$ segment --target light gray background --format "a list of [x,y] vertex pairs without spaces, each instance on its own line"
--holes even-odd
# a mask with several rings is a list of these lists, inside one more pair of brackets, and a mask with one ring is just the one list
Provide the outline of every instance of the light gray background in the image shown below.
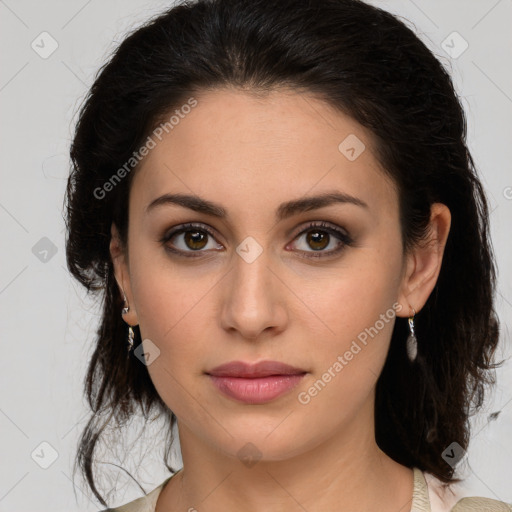
[[[72,464],[78,436],[88,416],[82,394],[82,383],[98,318],[98,308],[71,278],[66,269],[62,209],[65,182],[68,171],[68,151],[75,114],[98,68],[127,32],[172,2],[132,0],[46,1],[0,0],[0,116],[1,164],[0,221],[2,244],[0,274],[1,337],[3,350],[0,366],[2,396],[0,403],[0,511],[95,511],[101,508],[90,496],[83,481],[76,474],[73,485]],[[420,36],[451,71],[468,113],[469,146],[476,160],[490,200],[493,241],[500,271],[497,307],[502,323],[502,346],[497,356],[510,358],[512,347],[510,329],[512,322],[512,248],[510,224],[512,217],[511,127],[512,93],[511,0],[397,0],[371,2],[411,21]],[[493,497],[512,502],[512,365],[508,361],[498,373],[498,386],[475,421],[472,445],[459,467],[471,494]],[[139,453],[149,452],[138,471],[134,447],[125,461],[106,456],[103,460],[123,464],[149,491],[161,483],[167,474],[158,464],[161,452],[153,446],[149,435],[137,445]],[[109,466],[113,471],[103,490],[115,485],[119,491],[115,505],[141,496],[139,488],[119,469]],[[46,31],[59,43],[55,53],[44,59],[30,47],[34,40],[41,46],[41,32]],[[456,30],[470,46],[456,59],[445,53],[446,43],[454,48],[450,52],[461,52],[463,41],[451,34]],[[39,252],[54,245],[55,254]],[[46,470],[40,466],[50,464],[53,453],[58,457]],[[494,420],[489,414],[502,411]]]

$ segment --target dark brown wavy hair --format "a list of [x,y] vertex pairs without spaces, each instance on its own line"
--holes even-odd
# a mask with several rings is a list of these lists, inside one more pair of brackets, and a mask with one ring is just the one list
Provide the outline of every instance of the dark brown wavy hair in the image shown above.
[[[285,87],[316,95],[370,130],[376,143],[376,156],[398,187],[400,218],[404,252],[409,250],[424,237],[433,202],[445,203],[451,211],[451,227],[437,284],[417,318],[418,356],[414,365],[407,360],[405,345],[408,329],[406,318],[396,318],[387,360],[377,383],[375,415],[376,440],[381,449],[397,462],[432,473],[446,483],[455,481],[454,470],[441,455],[454,440],[466,450],[470,434],[470,416],[482,406],[487,386],[495,383],[493,356],[499,339],[499,324],[494,308],[496,270],[490,237],[487,200],[466,143],[466,117],[447,70],[410,28],[390,13],[357,0],[200,0],[181,2],[144,24],[126,37],[99,72],[81,108],[70,150],[72,166],[66,190],[66,254],[69,271],[89,291],[102,299],[102,315],[85,381],[85,391],[92,414],[80,438],[76,462],[101,505],[107,505],[96,489],[93,468],[95,448],[113,419],[120,430],[139,409],[147,420],[151,410],[163,416],[169,428],[163,464],[173,473],[169,458],[176,418],[156,392],[146,367],[132,355],[127,357],[127,325],[120,316],[123,304],[114,275],[109,249],[111,222],[115,223],[126,246],[129,188],[137,166],[101,199],[97,192],[138,150],[158,123],[193,94],[210,89],[230,87],[259,94]],[[142,341],[137,327],[135,345]]]

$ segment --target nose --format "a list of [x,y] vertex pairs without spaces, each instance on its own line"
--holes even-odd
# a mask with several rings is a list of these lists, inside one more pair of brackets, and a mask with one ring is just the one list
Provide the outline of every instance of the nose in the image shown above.
[[226,277],[223,285],[221,323],[225,330],[238,333],[239,337],[244,339],[255,340],[262,338],[262,334],[266,331],[268,336],[274,336],[285,329],[288,319],[285,303],[285,293],[283,284],[271,267],[265,251],[251,263],[238,255],[234,256],[233,267]]

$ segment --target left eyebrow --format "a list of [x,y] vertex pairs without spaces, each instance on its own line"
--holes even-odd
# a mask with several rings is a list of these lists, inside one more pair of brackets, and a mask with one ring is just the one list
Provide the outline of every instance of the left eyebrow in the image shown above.
[[[338,203],[356,205],[364,208],[368,208],[367,204],[359,198],[337,191],[333,191],[314,196],[307,197],[282,203],[276,210],[276,221],[281,221],[299,213],[317,209]],[[198,196],[185,194],[165,194],[152,201],[146,208],[146,215],[157,207],[165,205],[178,205],[195,211],[201,213],[219,218],[224,218],[228,217],[227,210],[219,204],[209,201]]]

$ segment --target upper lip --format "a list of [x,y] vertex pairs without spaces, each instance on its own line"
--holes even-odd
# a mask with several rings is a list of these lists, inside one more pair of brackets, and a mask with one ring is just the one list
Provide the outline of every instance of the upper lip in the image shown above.
[[207,372],[210,375],[220,377],[232,377],[253,378],[277,375],[288,375],[303,374],[307,371],[276,361],[263,361],[256,363],[248,363],[241,361],[232,361],[218,366]]

